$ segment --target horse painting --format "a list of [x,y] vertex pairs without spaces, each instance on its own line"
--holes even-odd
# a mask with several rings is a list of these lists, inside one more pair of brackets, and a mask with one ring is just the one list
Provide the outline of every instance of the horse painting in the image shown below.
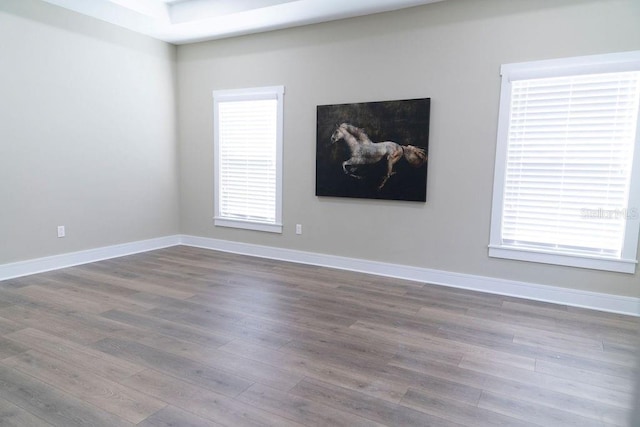
[[426,202],[428,166],[427,157],[429,144],[430,98],[411,99],[324,105],[317,106],[316,136],[316,170],[315,195],[322,197],[340,197],[417,202]]
[[342,163],[342,169],[344,173],[357,179],[361,179],[363,177],[355,173],[358,166],[377,163],[383,160],[386,162],[386,171],[378,187],[378,191],[383,188],[391,176],[395,174],[394,169],[395,164],[403,158],[413,167],[418,168],[427,163],[427,156],[425,150],[411,145],[401,145],[392,141],[372,142],[367,134],[362,129],[347,123],[343,123],[338,126],[331,136],[331,143],[334,144],[341,140],[345,141],[349,148],[351,157]]

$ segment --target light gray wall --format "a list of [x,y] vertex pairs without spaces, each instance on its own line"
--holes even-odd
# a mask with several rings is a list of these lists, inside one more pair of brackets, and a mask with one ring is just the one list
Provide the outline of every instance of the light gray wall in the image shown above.
[[[238,38],[178,47],[179,129],[181,176],[181,231],[186,234],[394,263],[629,296],[640,296],[638,274],[628,275],[493,259],[487,257],[500,79],[499,64],[640,49],[640,3],[636,0],[452,0],[402,11]],[[432,99],[427,204],[315,197],[314,193],[315,167],[315,114],[317,105],[427,97]],[[213,227],[213,204],[212,89],[238,88],[285,84],[284,175],[284,233],[280,235]],[[295,223],[303,223],[304,235],[295,236]]]
[[[179,231],[178,206],[178,177],[176,148],[175,47],[37,0],[1,0],[0,6],[0,264],[174,234]],[[67,238],[57,239],[56,225],[66,225]]]

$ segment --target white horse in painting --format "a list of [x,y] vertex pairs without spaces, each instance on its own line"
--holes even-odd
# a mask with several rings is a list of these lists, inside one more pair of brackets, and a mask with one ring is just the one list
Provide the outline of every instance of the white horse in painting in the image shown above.
[[331,138],[331,142],[335,143],[343,139],[347,144],[351,153],[351,157],[342,163],[342,168],[344,173],[358,179],[363,178],[353,172],[351,166],[373,164],[385,159],[387,164],[386,173],[378,187],[379,190],[383,188],[389,178],[395,173],[393,170],[395,164],[404,157],[410,165],[417,168],[425,164],[427,160],[426,150],[410,145],[403,146],[392,141],[388,141],[373,143],[362,129],[347,123],[343,123],[337,127]]

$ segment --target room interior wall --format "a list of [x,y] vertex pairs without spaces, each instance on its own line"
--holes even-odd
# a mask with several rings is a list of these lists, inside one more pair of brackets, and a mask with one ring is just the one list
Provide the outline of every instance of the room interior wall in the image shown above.
[[[640,49],[640,3],[632,0],[558,0],[550,3],[533,0],[454,0],[401,11],[224,40],[175,47],[36,0],[3,0],[0,4],[0,34],[3,40],[0,68],[0,264],[179,234],[317,253],[626,296],[639,297],[638,276],[488,258],[487,253],[500,77],[499,64],[514,62]],[[315,197],[314,193],[316,105],[430,97],[432,101],[427,204]],[[212,90],[285,84],[284,218],[285,232],[281,235],[213,227]],[[66,225],[67,237],[57,239],[56,226]],[[303,224],[303,235],[295,235],[295,224]]]
[[[175,234],[179,231],[176,101],[175,46],[36,0],[1,0],[0,5],[0,210],[0,264]],[[58,225],[65,225],[67,237],[57,238]]]
[[[488,258],[488,248],[501,64],[640,49],[640,2],[633,0],[566,0],[548,1],[526,0],[452,0],[400,11],[224,40],[178,46],[178,112],[180,159],[180,227],[183,234],[483,276],[633,297],[640,296],[638,274],[615,273]],[[417,98],[431,97],[431,117],[427,203],[315,197],[316,105]],[[213,153],[212,90],[283,84],[285,88],[283,235],[213,227]],[[303,235],[295,235],[295,224],[303,224]]]

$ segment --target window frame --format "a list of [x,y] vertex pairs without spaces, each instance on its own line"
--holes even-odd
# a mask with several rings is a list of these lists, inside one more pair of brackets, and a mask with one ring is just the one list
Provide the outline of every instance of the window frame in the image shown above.
[[501,65],[501,89],[498,122],[490,232],[489,257],[559,265],[634,274],[637,263],[637,253],[640,225],[640,113],[638,118],[633,159],[630,175],[630,185],[627,203],[627,219],[625,225],[624,244],[619,258],[577,253],[562,252],[545,249],[507,245],[502,242],[503,208],[505,193],[508,143],[511,109],[511,82],[517,80],[629,71],[640,71],[640,51],[627,52],[529,62]]
[[[283,85],[273,86],[220,90],[213,91],[213,115],[214,137],[214,225],[218,226],[275,233],[282,233],[283,228],[282,221],[282,195],[283,155],[283,129],[284,97],[285,89]],[[226,102],[256,100],[264,100],[267,99],[277,99],[276,136],[276,151],[275,155],[276,167],[275,194],[275,220],[271,222],[246,220],[222,216],[220,211],[221,173],[220,139],[218,122],[219,116],[219,102]]]

